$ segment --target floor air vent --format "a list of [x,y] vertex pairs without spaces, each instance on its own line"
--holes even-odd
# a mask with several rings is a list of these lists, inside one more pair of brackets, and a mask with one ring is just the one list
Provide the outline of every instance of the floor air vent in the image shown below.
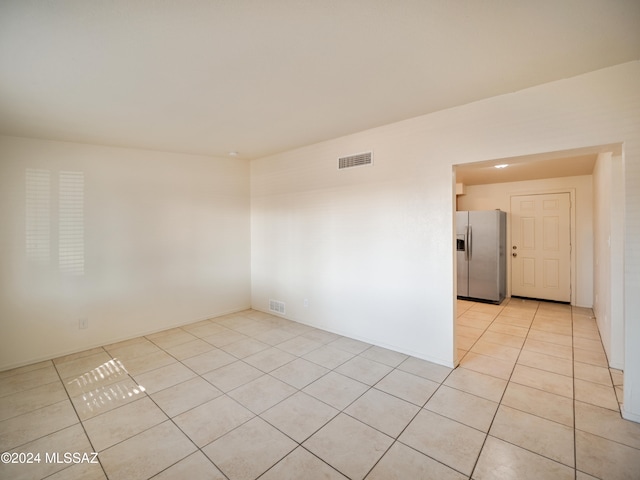
[[280,301],[273,300],[269,300],[269,309],[270,311],[278,314],[285,315],[285,303]]
[[373,161],[373,152],[365,152],[338,158],[338,170],[368,165],[372,165]]

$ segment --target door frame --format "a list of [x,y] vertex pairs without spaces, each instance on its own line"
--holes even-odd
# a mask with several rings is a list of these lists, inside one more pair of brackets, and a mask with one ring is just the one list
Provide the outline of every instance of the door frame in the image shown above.
[[[576,233],[576,195],[575,188],[553,188],[549,189],[509,191],[507,194],[509,201],[509,206],[507,226],[507,236],[509,244],[508,251],[513,243],[511,227],[511,202],[513,197],[518,196],[530,195],[553,194],[568,193],[570,196],[570,294],[570,304],[575,306],[577,297],[576,268],[576,241],[577,237]],[[507,255],[507,296],[511,298],[512,286],[512,270],[511,255]]]

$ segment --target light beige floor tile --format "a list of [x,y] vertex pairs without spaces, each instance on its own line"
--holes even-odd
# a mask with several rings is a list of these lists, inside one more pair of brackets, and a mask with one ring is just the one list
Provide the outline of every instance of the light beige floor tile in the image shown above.
[[398,436],[410,422],[420,409],[420,407],[378,390],[374,389],[370,389],[348,407],[344,412],[366,424],[394,438]]
[[339,414],[319,431],[302,444],[308,450],[351,479],[363,479],[373,466],[393,443],[392,438],[344,414]]
[[194,452],[196,448],[193,444],[171,421],[167,421],[141,433],[100,453],[100,460],[110,480],[139,480],[146,479],[160,472]]
[[367,349],[371,347],[371,345],[367,343],[358,340],[345,337],[341,337],[329,343],[330,346],[341,349],[353,354],[357,355],[361,353]]
[[461,315],[457,317],[456,322],[457,326],[464,326],[484,330],[491,324],[493,320],[493,316],[489,314],[479,313],[474,313],[467,311]]
[[0,422],[0,451],[4,452],[46,435],[70,426],[79,423],[79,420],[70,401],[67,399]]
[[63,383],[69,395],[73,397],[86,392],[92,391],[98,388],[114,384],[130,378],[127,370],[122,362],[118,359],[112,359],[89,371],[77,376],[73,376],[63,379]]
[[484,335],[473,347],[470,351],[476,353],[485,355],[511,362],[515,362],[520,352],[520,348],[512,348],[507,346],[501,345],[484,340]]
[[80,376],[84,374],[98,369],[103,365],[112,360],[111,356],[104,351],[102,351],[97,353],[59,364],[56,367],[61,377],[66,378]]
[[260,414],[288,397],[294,394],[297,390],[289,385],[269,375],[263,375],[263,376],[227,393],[231,397],[244,406],[256,414]]
[[508,361],[485,355],[478,354],[472,351],[464,357],[460,363],[460,365],[466,369],[471,370],[507,380],[509,379],[514,367],[514,362]]
[[[85,350],[71,354],[58,357],[52,360],[55,365],[57,365],[81,358],[93,355],[99,353],[105,352],[104,347],[97,347]],[[39,363],[34,365],[39,365],[44,362]],[[50,364],[50,361],[45,362]]]
[[528,308],[517,308],[511,305],[508,305],[501,311],[498,317],[505,317],[526,320],[530,323],[533,319],[535,315],[535,310]]
[[112,357],[120,359],[123,363],[137,357],[150,354],[161,350],[157,345],[143,337],[137,337],[139,338],[105,347],[105,348]]
[[466,351],[470,350],[475,344],[478,340],[479,339],[461,336],[456,338],[456,347],[462,349]]
[[297,336],[293,333],[288,331],[281,328],[274,328],[259,334],[254,337],[257,340],[272,346],[275,346]]
[[237,358],[241,359],[253,354],[263,351],[270,347],[270,345],[252,338],[249,338],[225,345],[219,348],[222,350]]
[[400,436],[399,441],[466,475],[470,475],[487,434],[432,412],[423,409]]
[[103,386],[91,391],[85,392],[77,396],[71,398],[75,408],[81,420],[86,420],[95,416],[136,400],[145,394],[144,389],[137,384],[134,380],[127,378],[128,379],[109,385]]
[[179,360],[184,360],[191,357],[210,351],[215,348],[210,344],[200,339],[193,339],[195,340],[165,348],[165,351],[174,357]]
[[577,471],[576,472],[576,480],[599,480],[599,479],[593,476],[587,474],[583,472]]
[[408,355],[397,352],[378,346],[373,346],[360,354],[361,357],[381,363],[395,368],[408,358]]
[[592,351],[598,353],[604,353],[604,349],[601,340],[596,340],[578,337],[575,337],[573,345],[574,347]]
[[[615,393],[619,404],[623,404],[624,400],[624,390],[622,386],[615,386]],[[621,411],[621,409],[623,407],[619,407]]]
[[311,339],[321,343],[322,344],[327,344],[331,342],[340,338],[340,335],[330,332],[315,328],[313,328],[301,336]]
[[[238,340],[244,337],[239,334],[213,322],[205,321],[183,327],[182,328],[190,334],[199,338],[204,338],[226,333],[231,334],[230,338]],[[215,346],[219,347],[221,345],[215,345]]]
[[488,332],[493,332],[511,335],[521,337],[523,338],[527,336],[529,329],[525,327],[518,326],[505,323],[501,323],[495,320],[487,329]]
[[145,389],[148,394],[151,394],[185,381],[196,376],[194,372],[180,363],[172,364],[141,374],[134,376],[136,382]]
[[262,474],[296,448],[297,444],[263,420],[259,418],[255,418],[205,447],[203,451],[230,480],[253,480]]
[[[57,359],[52,360],[48,360],[19,367],[14,368],[2,371],[0,371],[0,381],[5,379],[17,375],[27,373],[44,368],[51,368],[54,364]],[[90,354],[95,353],[93,350]]]
[[367,477],[367,480],[405,480],[409,479],[432,480],[463,480],[469,478],[460,473],[401,443],[396,442],[382,458]]
[[47,480],[107,480],[103,470],[99,462],[97,464],[85,463],[74,464],[50,476],[46,476]]
[[236,361],[216,369],[203,375],[206,380],[219,389],[224,392],[228,392],[251,381],[265,374],[256,368],[249,365],[241,361]]
[[[19,452],[33,454],[40,454],[40,463],[24,464],[10,464],[0,463],[0,478],[15,480],[30,480],[43,478],[60,471],[65,471],[68,464],[58,464],[55,459],[60,458],[64,462],[64,453],[69,452],[89,453],[93,451],[80,423],[64,428],[46,436],[37,439],[12,450],[12,452]],[[55,461],[46,462],[47,454]],[[60,477],[66,480],[67,476],[65,475]]]
[[376,389],[380,390],[412,403],[421,407],[428,400],[438,387],[439,384],[430,380],[396,369],[387,375],[375,385]]
[[335,369],[336,372],[371,386],[379,381],[392,370],[392,367],[364,358],[360,356],[356,356]]
[[440,365],[414,357],[410,357],[397,367],[397,368],[404,371],[441,384],[447,376],[451,373],[453,369],[445,366]]
[[362,383],[335,372],[330,372],[303,389],[304,392],[340,410],[345,408],[370,388]]
[[523,365],[517,364],[512,375],[511,381],[516,383],[559,395],[569,398],[573,398],[573,378],[533,368]]
[[326,368],[333,369],[344,363],[354,357],[356,355],[349,352],[329,345],[325,345],[315,350],[310,352],[303,356],[303,358]]
[[165,421],[167,417],[147,396],[131,403],[92,418],[84,422],[85,429],[95,449],[101,451]]
[[[248,336],[233,330],[224,329],[213,334],[199,337],[216,347],[220,348],[226,345],[249,338]],[[197,336],[200,336],[196,333],[193,333]]]
[[200,480],[198,479],[217,480],[226,480],[226,478],[208,458],[202,452],[197,451],[153,477],[153,480],[166,480],[187,479]]
[[163,351],[158,351],[156,352],[126,360],[122,364],[127,372],[131,375],[138,375],[176,362],[176,359]]
[[617,386],[622,386],[623,384],[624,376],[623,371],[611,368],[610,369],[611,377],[614,385]]
[[543,330],[531,329],[528,335],[528,339],[569,347],[573,346],[573,339],[571,335],[563,335],[555,333],[548,332]]
[[487,433],[498,407],[498,403],[442,385],[423,408]]
[[269,324],[262,321],[251,321],[253,322],[242,325],[237,326],[234,330],[251,337],[255,336],[259,334],[264,333],[274,328],[273,326]]
[[464,368],[458,368],[451,373],[444,383],[444,385],[476,395],[495,402],[499,402],[507,385],[507,381],[499,378],[487,375]]
[[196,377],[151,395],[153,400],[169,417],[173,417],[184,412],[222,395],[221,391],[213,386],[201,377]]
[[551,459],[574,468],[574,429],[564,425],[505,406],[500,406],[489,433],[493,436]]
[[485,341],[509,347],[517,349],[520,349],[524,343],[524,338],[517,336],[503,333],[499,333],[492,331],[486,331],[483,335],[482,339]]
[[531,351],[565,359],[571,360],[573,359],[572,348],[571,346],[560,345],[556,343],[552,343],[536,340],[531,338],[527,338],[522,351]]
[[456,325],[455,333],[458,338],[463,337],[467,338],[473,341],[475,341],[480,338],[485,331],[484,329],[476,328],[463,325]]
[[573,330],[571,324],[565,324],[561,323],[551,322],[547,320],[541,319],[536,318],[531,325],[531,330],[539,330],[547,332],[556,334],[569,336],[573,334]]
[[306,354],[324,345],[320,342],[300,336],[298,336],[278,344],[277,348],[296,356],[301,356]]
[[340,412],[338,410],[303,392],[299,392],[289,397],[260,415],[261,417],[297,442],[301,443],[323,426]]
[[52,363],[50,363],[46,366],[38,369],[26,371],[12,375],[2,379],[0,383],[0,397],[40,386],[47,383],[58,382],[60,378]]
[[571,360],[541,353],[531,350],[522,350],[518,359],[518,364],[524,365],[530,367],[571,377],[573,374],[573,363]]
[[489,312],[489,313],[476,310],[476,305],[474,305],[458,318],[465,318],[474,320],[480,323],[491,323],[495,318],[498,314],[498,312]]
[[163,349],[186,343],[197,339],[197,337],[180,328],[172,329],[156,333],[157,334],[147,335],[146,338],[151,341],[159,347]]
[[543,479],[566,480],[573,480],[575,476],[574,469],[496,438],[489,435],[472,476],[473,480],[538,480]]
[[255,415],[237,402],[229,397],[225,395],[205,403],[186,412],[175,417],[173,420],[188,437],[197,445],[201,447],[219,438],[235,428],[253,418]]
[[271,375],[298,389],[302,389],[328,372],[328,369],[302,358],[299,358],[271,372]]
[[259,478],[262,480],[298,480],[303,478],[306,480],[347,480],[347,478],[312,454],[302,447],[298,447],[263,475]]
[[608,367],[608,364],[606,356],[603,352],[595,352],[590,350],[586,350],[578,348],[574,348],[574,359],[575,361],[589,364],[604,367]]
[[296,357],[275,347],[270,348],[249,356],[244,359],[244,361],[266,373],[270,372],[296,359]]
[[216,348],[216,349],[194,356],[183,361],[184,365],[185,365],[198,374],[203,375],[211,371],[232,363],[237,360],[235,357],[224,351]]
[[531,326],[532,322],[532,318],[527,315],[522,317],[513,316],[504,312],[496,317],[494,323],[504,324],[527,329],[528,330]]
[[623,419],[619,413],[608,409],[576,401],[575,403],[576,429],[590,433],[631,447],[640,450],[640,424]]
[[596,327],[589,327],[579,326],[574,324],[573,331],[573,338],[582,338],[589,339],[597,341],[601,340],[599,332]]
[[640,471],[640,450],[635,449],[582,431],[576,431],[576,446],[577,466],[579,470],[603,479],[622,480],[637,479]]
[[470,311],[487,313],[491,314],[496,315],[502,311],[505,305],[497,305],[493,304],[483,303],[474,302],[472,306],[470,307]]
[[507,387],[501,404],[571,427],[574,425],[574,419],[573,400],[568,398],[511,382]]
[[38,409],[67,399],[67,394],[61,382],[51,382],[35,388],[14,393],[0,398],[0,421],[6,420],[10,418],[30,412]]
[[606,386],[590,382],[576,378],[574,381],[575,395],[575,399],[585,403],[591,404],[610,409],[618,412],[619,408],[617,398],[613,386]]

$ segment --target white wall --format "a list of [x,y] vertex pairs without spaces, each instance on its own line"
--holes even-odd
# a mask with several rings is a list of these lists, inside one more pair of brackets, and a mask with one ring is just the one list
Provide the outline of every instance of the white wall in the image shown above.
[[[640,420],[640,295],[640,133],[640,62],[633,62],[444,111],[257,160],[252,162],[252,307],[266,310],[269,297],[287,302],[289,317],[450,365],[455,359],[453,323],[454,314],[453,237],[454,186],[452,180],[452,165],[509,157],[624,142],[626,183],[625,218],[625,415]],[[375,167],[336,172],[336,156],[369,150],[375,151]],[[309,298],[309,308],[303,308],[304,298]]]
[[[1,137],[0,138],[0,370],[96,346],[249,307],[250,303],[249,167],[246,161]],[[63,220],[59,213],[59,174],[66,171],[82,172],[84,180],[84,213],[78,222],[84,223],[84,238],[79,237],[78,258],[84,257],[84,275],[65,272],[60,266],[59,235]],[[26,248],[26,235],[39,236],[34,229],[33,210],[27,211],[26,198],[27,169],[36,169],[49,180],[49,193],[41,196],[40,204],[50,204],[34,227],[48,225],[48,234],[40,232],[40,253],[50,258],[35,258],[33,246]],[[78,330],[79,318],[88,318],[88,329]]]
[[[568,192],[572,194],[572,217],[575,216],[575,225],[572,225],[572,246],[575,254],[575,258],[571,273],[572,292],[571,297],[573,305],[592,308],[593,302],[593,216],[592,175],[578,176],[493,184],[465,186],[465,194],[458,196],[458,210],[484,210],[499,209],[509,213],[511,206],[511,196],[536,193],[545,193]],[[511,296],[511,256],[507,254],[507,295]],[[507,226],[507,242],[510,242],[511,225],[508,219]]]
[[622,158],[609,153],[599,154],[593,173],[594,201],[594,311],[610,366],[624,370],[624,343],[623,286],[624,264],[623,260],[624,210],[624,190],[622,164]]

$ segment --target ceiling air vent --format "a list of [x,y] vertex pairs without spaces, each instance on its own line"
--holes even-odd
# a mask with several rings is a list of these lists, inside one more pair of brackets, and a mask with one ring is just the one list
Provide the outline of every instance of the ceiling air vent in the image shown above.
[[373,152],[364,152],[338,158],[338,170],[368,165],[372,165],[373,161]]

